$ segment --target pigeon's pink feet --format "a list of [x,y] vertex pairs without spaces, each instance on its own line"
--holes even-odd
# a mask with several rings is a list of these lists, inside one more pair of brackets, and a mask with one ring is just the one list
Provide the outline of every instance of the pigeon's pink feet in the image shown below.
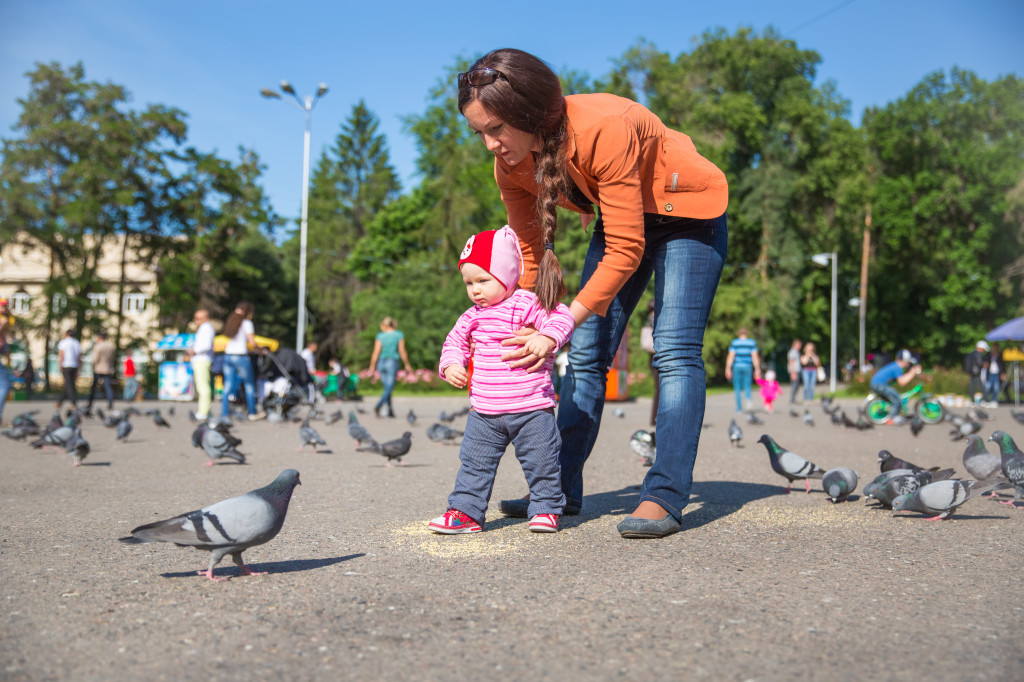
[[1016,500],[1000,500],[999,503],[1002,504],[1008,505],[1012,507],[1016,508]]
[[809,479],[805,479],[805,492],[808,493],[810,492],[810,484]]
[[243,574],[249,576],[260,576],[267,575],[270,573],[267,571],[259,572],[253,571],[243,564],[240,568]]
[[229,579],[225,577],[215,577],[213,574],[213,569],[203,570],[197,571],[197,575],[203,575],[207,577],[214,582],[221,582]]
[[939,521],[943,520],[949,517],[944,517],[941,515],[937,515],[939,516],[929,517],[922,520],[927,521]]
[[204,466],[213,466],[214,464],[213,460],[209,460],[208,462],[204,463]]

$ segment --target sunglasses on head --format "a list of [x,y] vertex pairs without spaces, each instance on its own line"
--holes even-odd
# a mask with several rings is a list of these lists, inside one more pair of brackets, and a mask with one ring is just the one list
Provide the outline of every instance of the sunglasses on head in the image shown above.
[[499,77],[507,79],[504,73],[492,68],[484,67],[457,74],[459,88],[467,85],[477,87],[490,84],[496,81]]

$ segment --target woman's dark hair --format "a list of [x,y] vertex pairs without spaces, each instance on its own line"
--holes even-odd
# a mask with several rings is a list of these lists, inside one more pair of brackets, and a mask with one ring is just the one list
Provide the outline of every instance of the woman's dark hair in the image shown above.
[[233,311],[229,316],[226,322],[222,332],[228,339],[232,339],[237,333],[243,321],[254,313],[254,305],[246,300],[238,303]]
[[501,75],[490,84],[473,86],[466,79],[459,86],[458,103],[460,114],[471,101],[478,101],[485,110],[515,128],[533,135],[541,146],[535,161],[535,179],[538,187],[537,208],[545,246],[538,264],[536,294],[546,310],[551,311],[565,292],[561,268],[553,249],[557,227],[557,206],[560,193],[568,195],[572,182],[568,174],[566,105],[559,78],[546,63],[531,54],[515,49],[505,48],[490,52],[479,59],[470,67],[470,71],[486,68],[497,70]]

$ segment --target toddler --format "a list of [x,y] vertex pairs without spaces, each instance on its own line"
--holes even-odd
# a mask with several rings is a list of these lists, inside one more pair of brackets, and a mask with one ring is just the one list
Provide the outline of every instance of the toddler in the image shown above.
[[765,378],[756,380],[760,388],[760,393],[763,403],[765,409],[769,414],[773,414],[773,404],[781,392],[780,386],[776,378],[776,374],[774,370],[768,370],[765,374]]
[[[444,342],[439,365],[440,374],[452,387],[465,387],[471,350],[474,369],[470,391],[471,411],[467,421],[460,453],[461,464],[445,514],[428,523],[431,531],[447,534],[480,532],[499,462],[509,443],[513,444],[530,489],[529,530],[536,532],[556,532],[565,503],[558,458],[561,443],[553,409],[556,404],[551,375],[555,352],[571,338],[575,320],[564,303],[547,312],[534,293],[517,288],[522,271],[522,255],[516,233],[507,225],[499,230],[484,231],[468,239],[458,263],[472,306],[458,320]],[[526,345],[530,353],[547,358],[541,368],[531,373],[525,368],[511,368],[500,357],[510,350],[500,343],[525,326],[539,331]]]

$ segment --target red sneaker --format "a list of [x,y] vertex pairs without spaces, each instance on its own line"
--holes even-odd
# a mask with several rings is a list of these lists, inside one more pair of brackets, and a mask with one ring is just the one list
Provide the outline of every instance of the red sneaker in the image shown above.
[[559,515],[551,514],[539,514],[531,518],[529,525],[529,530],[533,532],[539,532],[552,533],[558,531],[559,521]]
[[474,520],[457,509],[449,509],[445,514],[430,521],[428,528],[436,533],[447,534],[473,533],[482,531],[481,526]]

